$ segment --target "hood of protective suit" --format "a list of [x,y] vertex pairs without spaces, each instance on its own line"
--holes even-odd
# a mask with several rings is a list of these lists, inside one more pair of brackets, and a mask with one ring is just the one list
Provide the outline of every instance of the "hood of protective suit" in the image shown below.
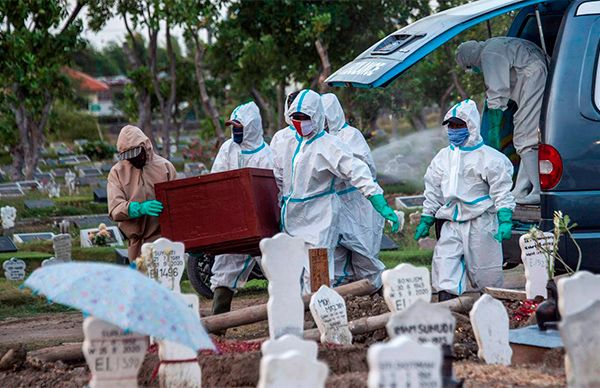
[[144,147],[146,151],[147,164],[153,159],[154,155],[153,147],[151,142],[149,138],[145,135],[141,129],[135,126],[131,125],[127,125],[122,128],[119,134],[117,141],[117,151],[121,153],[133,148],[140,146]]
[[262,121],[259,108],[253,101],[240,105],[234,109],[230,116],[230,120],[235,120],[240,122],[244,126],[243,135],[243,139],[240,145],[243,150],[253,150],[259,147],[264,143]]
[[[453,117],[459,118],[467,123],[467,127],[469,131],[469,137],[466,143],[461,148],[474,146],[479,144],[483,141],[480,132],[480,115],[476,104],[473,100],[467,99],[460,102],[453,106],[447,113],[444,118],[445,121]],[[445,129],[447,130],[449,126],[445,125]]]
[[472,40],[470,41],[466,41],[459,45],[456,51],[456,63],[464,69],[475,66],[480,67],[481,65],[481,60],[480,58],[485,42],[480,42]]
[[325,126],[325,116],[321,96],[317,93],[309,89],[305,89],[300,92],[287,111],[288,118],[294,113],[300,112],[310,116],[311,120],[316,127],[309,137],[314,136],[322,131]]
[[340,131],[346,122],[345,114],[341,105],[336,95],[332,93],[328,93],[321,96],[326,119],[330,133],[335,135],[336,133]]

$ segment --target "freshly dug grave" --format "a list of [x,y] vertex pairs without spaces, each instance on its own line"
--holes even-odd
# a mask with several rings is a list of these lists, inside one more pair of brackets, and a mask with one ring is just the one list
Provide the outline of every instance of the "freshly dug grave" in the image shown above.
[[[465,379],[465,387],[492,386],[538,386],[542,387],[555,386],[564,386],[565,382],[561,354],[557,353],[550,365],[530,367],[508,367],[483,365],[477,358],[477,346],[467,314],[454,313],[457,321],[453,350],[455,355],[455,372],[458,379]],[[226,337],[215,337],[220,353],[202,352],[198,358],[202,371],[202,387],[255,387],[259,379],[260,351],[260,341],[248,341],[248,339],[264,338],[268,336],[268,327],[264,321],[249,328],[245,327],[229,330]],[[370,333],[355,336],[353,346],[319,345],[319,359],[327,363],[330,370],[327,387],[365,387],[368,373],[368,367],[366,359],[367,349],[370,344],[387,340],[387,334],[384,328]],[[89,379],[89,371],[84,362],[68,365],[61,362],[38,365],[30,360],[10,371],[0,372],[0,386],[21,387],[39,386],[44,387],[82,387]],[[384,299],[377,295],[346,298],[349,321],[365,317],[378,315],[388,312]],[[151,381],[151,376],[158,363],[157,353],[147,355],[139,375],[139,386],[158,386],[158,380]],[[528,305],[523,310],[523,302],[503,302],[508,309],[512,328],[532,323],[531,319],[522,319],[523,311],[527,311]],[[306,329],[315,327],[310,313],[306,312]],[[518,311],[521,315],[519,319],[514,319]]]

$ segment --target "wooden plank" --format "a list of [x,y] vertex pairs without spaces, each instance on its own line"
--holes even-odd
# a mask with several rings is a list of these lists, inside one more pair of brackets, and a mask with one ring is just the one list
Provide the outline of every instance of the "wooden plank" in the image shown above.
[[525,300],[527,299],[525,291],[519,290],[505,289],[501,288],[485,287],[484,292],[497,299],[510,300]]
[[328,252],[326,248],[316,248],[312,249],[309,249],[309,255],[310,275],[311,279],[310,282],[311,288],[311,292],[315,292],[323,285],[329,286],[330,284],[329,268],[328,257]]
[[[216,332],[221,330],[250,324],[266,320],[268,316],[266,303],[260,305],[252,306],[226,313],[202,318],[202,323],[209,332]],[[338,293],[343,296],[362,296],[372,294],[375,290],[368,280],[364,279],[359,281],[348,284],[335,288]],[[312,294],[303,296],[304,307],[307,311]]]

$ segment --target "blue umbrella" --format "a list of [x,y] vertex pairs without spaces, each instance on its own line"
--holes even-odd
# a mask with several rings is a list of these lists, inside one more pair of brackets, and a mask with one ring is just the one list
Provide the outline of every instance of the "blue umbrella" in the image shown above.
[[197,316],[177,294],[153,280],[130,268],[117,265],[87,262],[79,263],[73,262],[38,268],[25,280],[24,285],[32,289],[35,293],[43,294],[51,301],[75,308],[81,311],[130,331],[176,342],[195,350],[204,349],[216,349]]

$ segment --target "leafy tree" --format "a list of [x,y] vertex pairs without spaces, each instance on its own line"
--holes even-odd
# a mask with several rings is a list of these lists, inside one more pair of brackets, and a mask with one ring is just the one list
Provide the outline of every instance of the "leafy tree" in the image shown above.
[[3,87],[0,92],[0,102],[3,114],[10,114],[12,118],[5,118],[3,127],[5,132],[8,123],[13,122],[17,131],[10,131],[16,139],[11,145],[11,152],[16,178],[24,176],[31,179],[37,167],[44,139],[44,130],[47,124],[53,103],[57,96],[68,92],[68,81],[61,71],[61,67],[67,64],[72,54],[83,45],[80,35],[83,26],[78,16],[85,3],[79,0],[69,13],[68,2],[56,0],[29,0],[27,1],[0,1],[0,50],[2,57],[0,64],[0,83]]

